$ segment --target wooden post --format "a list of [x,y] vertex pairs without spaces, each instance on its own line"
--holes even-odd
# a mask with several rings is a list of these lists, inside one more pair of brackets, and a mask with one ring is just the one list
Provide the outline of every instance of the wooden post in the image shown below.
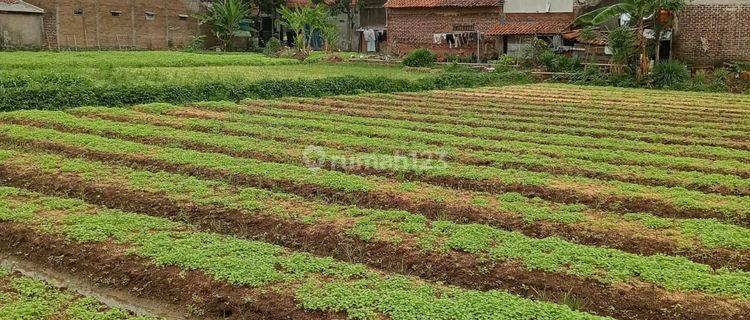
[[135,12],[135,5],[134,0],[130,0],[131,10],[131,44],[132,48],[130,49],[134,49],[137,47],[136,34],[136,29],[135,25],[136,21]]
[[96,43],[98,50],[101,50],[100,33],[100,5],[99,0],[95,0],[94,4],[95,6],[95,21]]

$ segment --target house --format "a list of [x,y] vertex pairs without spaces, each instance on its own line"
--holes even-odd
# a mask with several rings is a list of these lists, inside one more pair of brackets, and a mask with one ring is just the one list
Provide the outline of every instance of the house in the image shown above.
[[154,50],[178,47],[190,42],[194,37],[201,34],[197,19],[192,15],[204,9],[206,4],[199,0],[166,0],[162,1],[144,0],[24,0],[43,9],[44,9],[44,33],[43,45],[50,49],[81,48],[124,49],[147,49]]
[[389,0],[385,5],[387,12],[388,43],[393,53],[403,55],[417,48],[427,48],[437,53],[441,56],[454,55],[470,56],[475,54],[484,55],[489,50],[494,52],[497,48],[488,48],[482,37],[494,26],[498,23],[503,7],[503,0]]
[[42,47],[42,27],[43,23],[42,16],[45,10],[20,0],[0,0],[0,49],[6,49]]
[[[381,52],[387,50],[387,24],[385,4],[387,0],[360,0],[359,11],[359,26],[357,30],[357,36],[356,45],[360,52]],[[374,46],[370,45],[368,48],[368,34],[375,36]]]
[[518,0],[505,0],[499,23],[497,23],[487,32],[486,36],[495,40],[497,46],[502,48],[502,53],[514,56],[519,56],[523,54],[523,49],[530,43],[533,38],[539,38],[545,40],[555,47],[560,47],[566,44],[560,34],[569,27],[575,18],[576,6],[579,2],[575,0],[552,0],[540,1]]
[[708,67],[720,65],[725,62],[741,60],[750,62],[750,0],[693,0],[683,11],[679,13],[675,32],[673,48],[675,56],[694,67]]

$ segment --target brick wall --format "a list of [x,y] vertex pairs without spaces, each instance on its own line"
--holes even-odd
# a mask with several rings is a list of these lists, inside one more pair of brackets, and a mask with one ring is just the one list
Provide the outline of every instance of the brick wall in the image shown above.
[[677,57],[696,67],[703,67],[719,65],[726,61],[739,60],[750,60],[750,3],[745,4],[711,4],[689,5],[678,17],[677,31],[675,35],[674,49]]
[[438,53],[442,56],[450,54],[470,55],[477,52],[475,43],[456,49],[451,49],[446,43],[435,44],[433,40],[433,34],[453,32],[454,25],[475,25],[477,30],[484,33],[490,29],[493,25],[498,23],[502,8],[497,7],[464,8],[446,7],[440,8],[428,8],[388,9],[388,32],[389,42],[393,51],[403,55],[417,48],[426,48]]
[[[201,10],[200,0],[28,0],[28,2],[43,8],[46,12],[44,16],[45,43],[50,49],[62,48],[109,48],[120,49],[131,48],[156,50],[182,46],[191,40],[193,36],[200,34],[198,22],[192,15]],[[154,13],[153,20],[147,19],[147,13]],[[186,20],[179,15],[187,15]]]

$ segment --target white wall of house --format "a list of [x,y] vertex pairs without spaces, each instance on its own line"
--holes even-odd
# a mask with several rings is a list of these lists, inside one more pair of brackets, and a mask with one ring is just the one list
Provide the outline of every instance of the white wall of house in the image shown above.
[[505,0],[504,5],[504,13],[560,13],[573,12],[573,7],[575,0]]

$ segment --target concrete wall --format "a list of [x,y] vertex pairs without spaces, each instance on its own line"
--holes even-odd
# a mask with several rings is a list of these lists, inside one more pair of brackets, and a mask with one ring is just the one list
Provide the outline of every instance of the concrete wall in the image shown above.
[[[201,10],[200,0],[28,0],[28,2],[45,9],[44,42],[48,48],[65,48],[164,49],[183,46],[200,33],[198,22],[192,15]],[[147,19],[147,12],[154,13],[153,20]],[[187,15],[187,19],[182,19],[179,15]]]
[[573,8],[575,0],[505,0],[503,11],[507,13],[554,13],[573,12]]
[[674,42],[674,51],[677,57],[696,67],[704,67],[720,65],[724,62],[739,60],[750,61],[750,0],[738,0],[734,1],[722,0],[711,1],[707,0],[696,0],[702,3],[713,3],[711,4],[691,4],[683,12],[679,13]]
[[[477,52],[476,44],[472,43],[467,46],[451,49],[446,43],[435,44],[432,37],[436,33],[446,33],[454,31],[454,25],[474,25],[477,30],[483,33],[487,32],[492,26],[498,23],[502,11],[502,7],[459,8],[451,7],[438,8],[388,9],[388,41],[394,53],[405,54],[417,48],[426,48],[438,53],[442,56],[450,54],[458,54],[467,56]],[[491,48],[480,48],[481,55]],[[493,50],[495,44],[489,44]]]
[[0,13],[0,47],[11,48],[37,48],[42,47],[42,15],[38,14],[14,13]]

